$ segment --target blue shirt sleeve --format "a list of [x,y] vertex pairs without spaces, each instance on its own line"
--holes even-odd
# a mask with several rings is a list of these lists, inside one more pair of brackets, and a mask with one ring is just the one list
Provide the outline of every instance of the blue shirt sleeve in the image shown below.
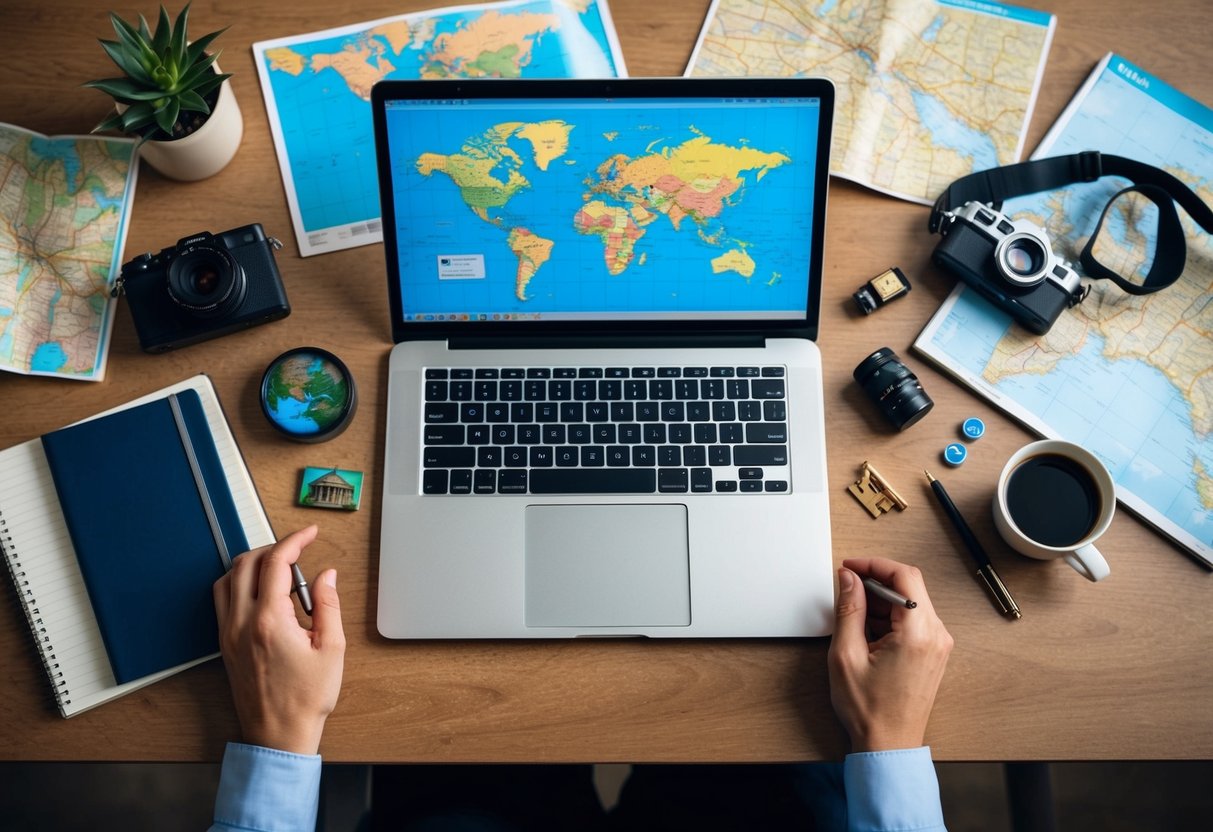
[[848,832],[946,832],[940,800],[938,783],[929,748],[925,746],[919,748],[876,752],[854,753],[846,756],[843,767]]
[[229,743],[225,751],[211,832],[314,832],[317,820],[322,757],[316,755],[309,756],[238,743]]

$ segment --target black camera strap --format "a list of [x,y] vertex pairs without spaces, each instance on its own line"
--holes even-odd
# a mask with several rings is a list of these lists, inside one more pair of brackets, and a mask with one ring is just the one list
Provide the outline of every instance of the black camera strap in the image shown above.
[[[1175,206],[1179,204],[1200,227],[1213,235],[1213,211],[1187,185],[1171,174],[1154,166],[1124,157],[1092,151],[1029,161],[977,172],[957,180],[941,193],[933,206],[928,222],[930,233],[938,233],[947,212],[968,202],[980,202],[999,208],[1005,199],[1064,187],[1075,183],[1092,182],[1104,176],[1120,176],[1135,184],[1116,193],[1107,203],[1080,256],[1085,274],[1091,278],[1111,280],[1123,290],[1134,295],[1148,294],[1171,285],[1181,276],[1186,262],[1186,240]],[[1110,209],[1118,198],[1132,192],[1140,193],[1158,207],[1155,256],[1142,283],[1131,282],[1094,258],[1093,247]]]

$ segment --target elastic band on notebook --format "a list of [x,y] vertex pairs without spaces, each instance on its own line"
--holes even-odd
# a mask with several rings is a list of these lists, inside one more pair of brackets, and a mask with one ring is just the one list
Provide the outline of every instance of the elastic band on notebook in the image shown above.
[[192,442],[176,394],[169,394],[168,400],[196,485],[212,534],[225,570],[231,568],[231,557],[226,545]]

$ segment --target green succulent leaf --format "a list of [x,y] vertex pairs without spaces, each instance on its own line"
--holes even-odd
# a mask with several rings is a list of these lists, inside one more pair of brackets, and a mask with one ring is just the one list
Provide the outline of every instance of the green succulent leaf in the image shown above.
[[155,113],[150,107],[146,112],[138,115],[128,120],[124,119],[122,130],[126,133],[130,134],[142,132],[145,128],[155,125]]
[[192,66],[202,58],[209,44],[220,35],[227,31],[228,27],[222,29],[208,34],[189,44],[187,48],[186,61],[186,66]]
[[181,11],[174,26],[169,49],[169,57],[175,70],[185,66],[187,22],[190,5],[188,2]]
[[136,56],[125,50],[119,42],[101,40],[100,42],[103,48],[120,70],[133,80],[142,84],[149,84],[153,83],[150,75],[144,68]]
[[146,41],[150,43],[153,40],[146,20],[141,13],[139,16],[139,26],[137,30],[140,36]]
[[196,89],[197,85],[215,74],[211,68],[220,54],[216,54],[207,56],[192,67],[179,79],[179,89]]
[[110,130],[124,130],[123,114],[115,112],[94,127],[90,132],[95,133]]
[[185,90],[178,97],[181,110],[200,112],[204,114],[209,114],[211,110],[202,96],[191,90]]
[[156,109],[150,102],[140,102],[126,109],[121,115],[123,132],[132,133],[141,126],[150,123],[154,118]]
[[126,78],[114,78],[87,82],[84,86],[101,90],[123,103],[153,100],[163,97],[165,91],[139,85]]
[[167,11],[161,4],[158,22],[155,33],[152,38],[152,49],[158,54],[162,54],[168,45],[170,40],[171,32],[171,24]]
[[174,97],[168,98],[165,106],[157,110],[155,115],[156,123],[165,134],[171,136],[174,124],[176,123],[180,110],[180,105],[178,99]]
[[130,52],[136,56],[145,69],[150,72],[159,61],[156,54],[149,45],[130,24],[111,12],[110,16],[112,24],[119,41]]

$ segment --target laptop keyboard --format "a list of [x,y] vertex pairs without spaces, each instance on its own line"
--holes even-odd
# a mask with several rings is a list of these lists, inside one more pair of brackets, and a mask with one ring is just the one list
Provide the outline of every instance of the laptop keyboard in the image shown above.
[[426,368],[424,380],[424,433],[422,489],[425,494],[636,494],[781,493],[790,491],[785,370],[784,366],[618,367],[560,367]]

